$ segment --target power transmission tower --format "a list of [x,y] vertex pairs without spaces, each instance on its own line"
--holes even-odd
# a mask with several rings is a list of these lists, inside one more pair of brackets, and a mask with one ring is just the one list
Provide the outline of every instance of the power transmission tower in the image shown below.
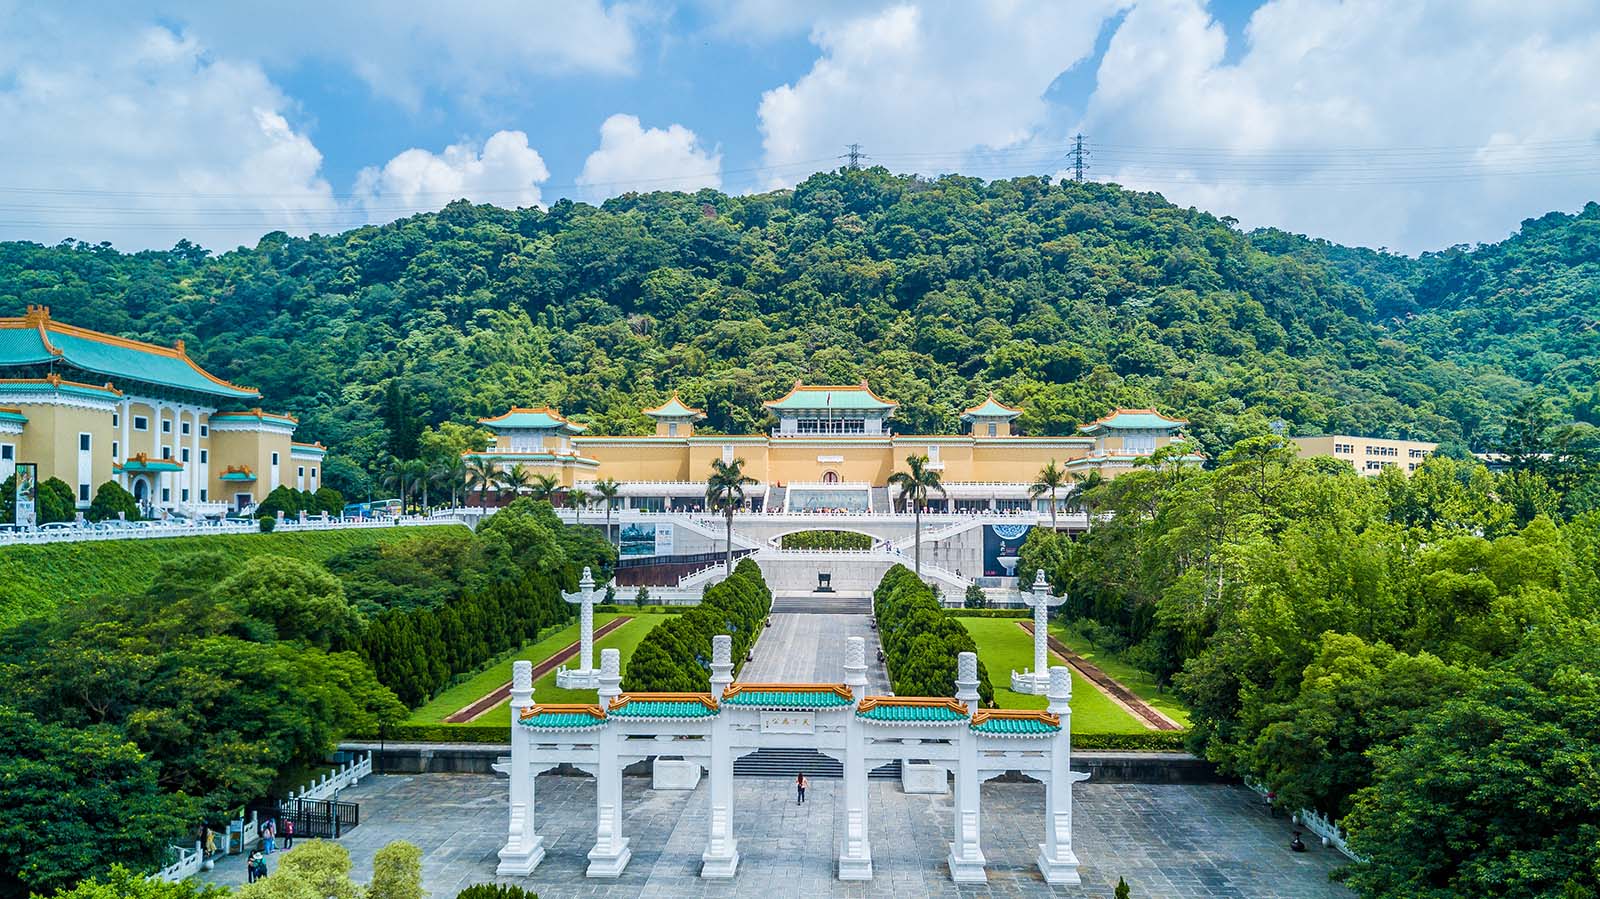
[[1085,173],[1090,166],[1086,158],[1091,155],[1091,151],[1086,148],[1084,136],[1080,133],[1075,135],[1073,145],[1068,155],[1072,165],[1075,181],[1080,183],[1084,181]]
[[862,150],[860,143],[852,143],[846,146],[848,153],[836,158],[847,159],[847,167],[850,170],[860,170],[861,166],[861,160],[869,158]]

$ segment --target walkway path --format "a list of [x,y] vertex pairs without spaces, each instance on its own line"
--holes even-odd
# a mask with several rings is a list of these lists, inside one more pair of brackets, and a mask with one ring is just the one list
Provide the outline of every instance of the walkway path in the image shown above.
[[[796,806],[791,791],[763,780],[735,780],[736,829],[742,861],[732,882],[705,882],[697,877],[707,832],[707,784],[687,793],[652,790],[646,777],[624,779],[625,827],[635,857],[617,881],[586,880],[583,874],[594,839],[594,779],[586,777],[545,775],[537,779],[537,820],[549,854],[530,878],[495,878],[496,855],[506,836],[506,780],[488,775],[370,776],[340,796],[361,804],[361,824],[339,841],[352,851],[354,879],[364,883],[371,877],[373,852],[391,840],[408,840],[422,849],[424,886],[433,899],[451,899],[466,885],[499,880],[548,896],[623,897],[1019,897],[1050,896],[1097,899],[1110,896],[1119,876],[1126,878],[1135,896],[1177,899],[1347,899],[1353,894],[1327,878],[1344,858],[1308,839],[1306,853],[1290,852],[1290,819],[1266,815],[1259,797],[1244,787],[1223,785],[1076,784],[1074,845],[1082,863],[1083,885],[1051,887],[1043,882],[1034,866],[1043,832],[1043,786],[1034,782],[991,782],[983,785],[982,847],[990,862],[988,885],[953,885],[944,862],[953,812],[949,795],[905,795],[896,782],[873,781],[868,788],[875,880],[851,885],[834,879],[843,815],[843,782],[814,780],[805,806]],[[228,857],[203,877],[213,883],[240,884],[244,876],[242,857]]]
[[[445,717],[446,723],[466,723],[474,720],[509,699],[512,682],[508,681],[499,687],[465,707]],[[533,678],[535,682],[577,653],[581,647],[581,640],[569,644],[535,665],[533,669]],[[596,645],[602,637],[632,620],[631,616],[619,616],[594,630],[593,639]]]
[[[1047,635],[1047,644],[1050,650],[1065,661],[1110,698],[1139,718],[1149,729],[1166,731],[1181,730],[1181,725],[1136,695],[1096,666],[1073,651],[1063,642],[1053,635]],[[1023,621],[1018,623],[1031,637],[1033,633],[1032,621]]]
[[889,692],[888,678],[882,664],[877,661],[878,636],[871,626],[869,616],[862,614],[775,613],[771,617],[772,625],[764,630],[753,651],[754,660],[746,663],[737,678],[746,682],[788,682],[839,683],[844,680],[843,668],[847,637],[864,636],[867,645],[868,695],[881,695]]

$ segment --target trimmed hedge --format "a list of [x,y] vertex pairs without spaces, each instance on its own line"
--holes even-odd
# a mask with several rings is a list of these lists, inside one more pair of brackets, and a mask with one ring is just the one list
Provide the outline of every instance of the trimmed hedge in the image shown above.
[[1153,752],[1188,752],[1186,742],[1189,735],[1187,730],[1174,731],[1153,731],[1145,733],[1124,733],[1072,734],[1073,751],[1130,751]]
[[[381,738],[389,742],[506,744],[510,742],[510,724],[496,725],[400,725],[386,728]],[[1073,751],[1083,751],[1185,752],[1189,731],[1153,731],[1146,733],[1127,733],[1073,734]],[[373,741],[380,739],[378,733],[351,736],[346,739]]]
[[832,530],[813,530],[786,534],[781,537],[781,546],[785,549],[842,550],[866,550],[871,548],[873,539],[870,535],[856,532]]
[[760,633],[771,610],[772,596],[756,563],[747,558],[740,561],[730,576],[706,589],[701,603],[656,626],[647,634],[630,659],[622,687],[628,692],[702,692],[709,689],[713,636],[726,633],[732,637],[734,663],[736,672]]
[[[899,696],[954,696],[959,652],[977,652],[977,647],[969,632],[944,609],[935,597],[933,590],[909,569],[897,564],[887,572],[873,593],[873,605],[892,689]],[[983,705],[994,706],[993,689],[981,658],[978,663],[979,696]]]
[[958,617],[991,618],[1009,618],[1026,619],[1032,617],[1032,611],[1028,609],[962,609],[946,609],[946,614]]

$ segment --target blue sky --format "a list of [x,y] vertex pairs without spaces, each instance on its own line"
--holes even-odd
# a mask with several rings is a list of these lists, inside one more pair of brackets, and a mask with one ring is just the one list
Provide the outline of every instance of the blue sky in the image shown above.
[[484,0],[456,5],[358,0],[251,5],[162,0],[53,7],[0,0],[0,132],[0,238],[109,240],[123,248],[164,247],[185,236],[216,249],[251,243],[267,230],[329,231],[436,207],[457,196],[505,205],[545,205],[562,196],[595,202],[625,190],[720,188],[732,192],[781,188],[832,164],[852,140],[892,170],[982,175],[1061,174],[1070,135],[1087,133],[1096,176],[1239,219],[1407,253],[1505,237],[1525,217],[1577,207],[1599,195],[1600,5],[1570,0],[1150,0],[854,0]]

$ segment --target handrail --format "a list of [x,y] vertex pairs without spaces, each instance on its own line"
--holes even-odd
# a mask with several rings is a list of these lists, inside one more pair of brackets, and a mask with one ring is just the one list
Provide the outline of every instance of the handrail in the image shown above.
[[[242,522],[236,521],[134,524],[118,527],[73,526],[57,528],[0,532],[0,546],[138,539],[151,539],[218,534],[258,533],[261,526],[254,520]],[[444,517],[407,516],[379,519],[353,518],[311,518],[304,521],[288,518],[278,521],[274,529],[278,531],[309,531],[428,525],[467,525],[462,515]]]

